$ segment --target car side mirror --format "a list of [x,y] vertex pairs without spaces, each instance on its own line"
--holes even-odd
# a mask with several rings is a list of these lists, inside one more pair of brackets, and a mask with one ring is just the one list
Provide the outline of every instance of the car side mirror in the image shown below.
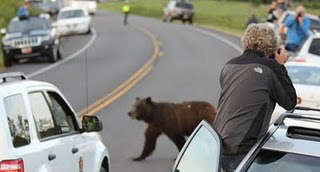
[[0,31],[1,34],[4,35],[6,34],[6,29],[4,28],[3,27]]
[[85,132],[98,132],[102,130],[103,126],[101,122],[98,117],[94,116],[83,116],[82,121],[82,125],[84,133]]

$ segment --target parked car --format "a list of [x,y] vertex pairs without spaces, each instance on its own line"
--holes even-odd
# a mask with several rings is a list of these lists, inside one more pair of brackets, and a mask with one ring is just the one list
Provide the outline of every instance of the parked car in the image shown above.
[[174,20],[182,20],[183,24],[184,23],[187,21],[191,24],[193,23],[193,19],[195,12],[194,13],[194,8],[191,2],[185,1],[170,1],[167,6],[163,9],[163,20],[164,22],[168,21],[171,22]]
[[[271,126],[267,134],[256,143],[244,158],[236,170],[236,172],[300,172],[312,172],[319,171],[320,167],[319,161],[320,159],[320,152],[318,148],[320,145],[320,116],[307,115],[305,110],[311,110],[320,111],[319,109],[300,108],[296,108],[304,111],[300,114],[292,112],[283,114],[274,125]],[[184,146],[175,162],[172,172],[185,172],[190,171],[195,172],[219,172],[221,168],[221,164],[222,146],[221,139],[217,133],[211,125],[204,121],[199,124]]]
[[66,35],[75,34],[90,33],[90,28],[91,18],[88,14],[87,10],[77,7],[65,7],[60,10],[56,21],[53,26],[57,29],[57,33],[59,36]]
[[59,11],[62,7],[63,5],[63,1],[61,0],[42,0],[41,4],[40,5],[41,10],[42,10],[47,13],[51,15],[55,15],[59,13]]
[[298,52],[289,57],[288,61],[306,62],[311,63],[320,63],[320,32],[315,32],[311,34],[310,34],[306,41],[304,43],[301,47]]
[[8,67],[12,65],[13,62],[17,62],[21,59],[28,59],[37,57],[46,58],[50,62],[54,62],[61,58],[61,56],[59,40],[56,36],[55,29],[52,28],[50,22],[47,17],[37,16],[30,17],[22,18],[17,17],[13,18],[9,23],[7,29],[1,29],[1,32],[4,36],[2,40],[2,49],[4,60],[4,65]]
[[1,104],[0,113],[1,126],[0,135],[0,171],[13,172],[77,172],[81,171],[100,172],[109,172],[110,166],[110,160],[108,151],[97,132],[102,130],[102,125],[98,118],[94,116],[83,116],[82,123],[68,102],[58,88],[51,84],[43,82],[29,80],[21,73],[5,73],[0,75],[0,100]]
[[[287,69],[289,75],[291,79],[296,90],[297,95],[298,97],[297,104],[300,106],[308,107],[313,108],[320,108],[320,91],[319,93],[320,87],[320,63],[312,63],[292,62],[287,62],[285,65]],[[280,115],[286,111],[286,110],[281,107],[277,105],[273,113],[272,120],[270,121],[275,121]]]
[[71,2],[71,6],[84,8],[85,9],[90,13],[88,14],[94,14],[96,13],[97,5],[97,0],[72,0]]

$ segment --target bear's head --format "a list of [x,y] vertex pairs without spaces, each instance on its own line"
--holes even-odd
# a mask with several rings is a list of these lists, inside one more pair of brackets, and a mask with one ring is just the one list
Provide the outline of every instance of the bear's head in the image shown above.
[[146,98],[142,99],[141,100],[138,96],[136,99],[136,101],[133,107],[133,108],[128,114],[132,119],[141,120],[148,122],[152,117],[152,113],[153,103],[151,97]]

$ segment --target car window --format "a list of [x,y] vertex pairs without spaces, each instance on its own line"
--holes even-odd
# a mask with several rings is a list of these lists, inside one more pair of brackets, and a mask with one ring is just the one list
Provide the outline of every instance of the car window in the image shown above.
[[23,98],[21,94],[17,94],[9,97],[4,98],[4,105],[7,116],[8,123],[12,141],[13,145],[15,148],[30,144],[30,140],[29,125],[28,118],[25,105]]
[[267,150],[261,150],[247,171],[250,172],[279,172],[283,171],[284,172],[288,171],[293,172],[314,172],[319,171],[320,167],[320,158],[303,155],[296,154],[284,152]]
[[310,29],[313,30],[318,30],[319,32],[320,28],[320,20],[312,19],[310,19]]
[[51,136],[58,135],[59,133],[53,119],[50,109],[46,100],[43,93],[41,92],[35,92],[29,94],[29,98],[32,111],[40,139],[46,138]]
[[181,8],[189,9],[193,9],[193,5],[189,3],[185,3],[179,2],[177,4],[176,2],[176,7]]
[[62,134],[73,132],[75,131],[74,120],[72,117],[73,117],[73,113],[65,102],[57,93],[53,92],[48,92],[49,97],[50,101],[50,106],[57,125],[59,129]]
[[59,14],[58,19],[66,19],[71,18],[82,17],[86,15],[84,13],[83,10],[68,10],[70,11],[65,11]]
[[176,168],[175,167],[175,172],[215,172],[219,171],[220,165],[220,140],[218,136],[214,136],[206,127],[202,126],[201,126],[188,145],[180,160]]
[[320,56],[320,39],[313,39],[313,41],[312,41],[309,49],[309,53],[312,54]]
[[286,68],[291,79],[294,84],[298,84],[309,85],[320,86],[320,77],[319,72],[320,74],[320,68],[316,67],[300,66],[287,66]]
[[8,26],[8,32],[11,33],[29,32],[37,30],[48,30],[50,26],[50,25],[47,19],[43,18],[35,17],[29,17],[31,18],[20,20],[15,20],[10,22]]

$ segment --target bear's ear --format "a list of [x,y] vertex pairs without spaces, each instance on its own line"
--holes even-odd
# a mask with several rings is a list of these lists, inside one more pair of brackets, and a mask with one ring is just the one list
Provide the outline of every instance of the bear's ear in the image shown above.
[[151,97],[147,97],[149,98],[146,98],[146,102],[150,104],[152,104],[152,100]]
[[141,99],[138,97],[136,97],[136,101],[139,101]]

